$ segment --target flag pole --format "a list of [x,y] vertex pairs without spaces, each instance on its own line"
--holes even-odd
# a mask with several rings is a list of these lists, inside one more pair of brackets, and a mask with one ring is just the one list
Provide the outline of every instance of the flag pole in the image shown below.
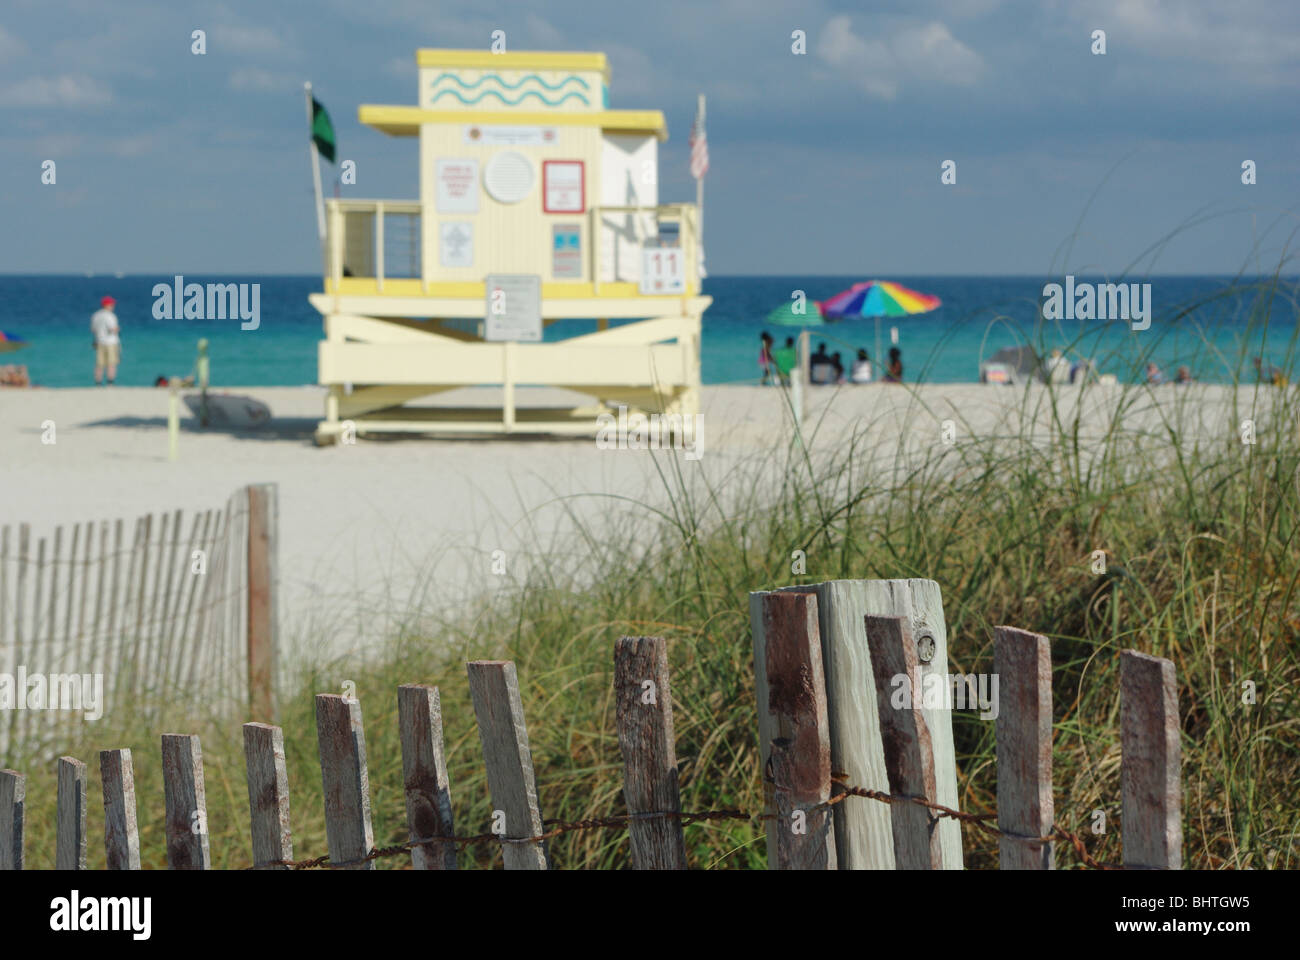
[[319,241],[321,248],[323,271],[323,278],[329,279],[328,257],[326,246],[326,226],[321,179],[319,169],[319,156],[314,137],[314,120],[312,86],[309,81],[304,83],[307,116],[309,131],[309,146],[314,187]]
[[[699,256],[699,272],[702,277],[706,275],[705,266],[705,258],[703,238],[703,230],[704,218],[703,214],[704,194],[704,179],[702,175],[697,180],[697,241]],[[701,93],[698,97],[698,117],[702,130],[705,123],[705,95]]]

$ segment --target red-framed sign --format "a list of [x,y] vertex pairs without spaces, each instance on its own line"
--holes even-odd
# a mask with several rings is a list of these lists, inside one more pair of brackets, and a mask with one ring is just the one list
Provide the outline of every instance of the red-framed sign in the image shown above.
[[543,213],[585,213],[585,162],[580,160],[544,160],[543,165]]

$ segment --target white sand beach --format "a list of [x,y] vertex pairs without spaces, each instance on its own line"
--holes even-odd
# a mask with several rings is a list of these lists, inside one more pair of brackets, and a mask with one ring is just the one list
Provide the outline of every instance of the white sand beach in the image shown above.
[[[781,391],[769,388],[716,386],[703,388],[702,457],[692,462],[679,453],[598,449],[592,438],[363,438],[351,446],[317,447],[311,437],[322,410],[322,392],[316,387],[234,389],[268,403],[275,419],[261,430],[238,434],[202,430],[183,408],[178,461],[167,460],[167,391],[147,388],[4,390],[0,398],[0,525],[30,523],[34,538],[61,524],[140,516],[144,513],[221,507],[236,488],[251,483],[279,484],[282,629],[286,640],[309,652],[332,655],[353,652],[390,634],[412,609],[452,609],[479,592],[496,589],[523,567],[528,548],[563,538],[577,520],[594,527],[631,502],[662,503],[667,493],[656,467],[675,457],[685,476],[726,492],[731,483],[755,484],[748,464],[783,464],[793,425]],[[951,420],[951,447],[973,434],[1018,435],[1021,409],[1040,406],[1038,423],[1050,422],[1046,390],[955,384],[904,388],[879,386],[812,389],[805,426],[817,457],[842,449],[855,429],[869,431],[861,456],[892,461],[899,446],[922,453],[944,446],[943,421]],[[1127,423],[1150,430],[1159,444],[1163,418],[1173,417],[1183,432],[1213,442],[1235,442],[1239,426],[1230,386],[1129,388]],[[1090,388],[1085,401],[1098,434],[1124,391],[1115,386]],[[1269,390],[1242,387],[1235,398],[1242,411],[1269,400]],[[488,571],[492,550],[505,550],[509,575],[503,580]],[[1058,388],[1058,401],[1067,409],[1077,402],[1078,388]],[[461,404],[486,392],[458,391],[443,402]],[[56,443],[41,443],[45,421],[55,423]]]

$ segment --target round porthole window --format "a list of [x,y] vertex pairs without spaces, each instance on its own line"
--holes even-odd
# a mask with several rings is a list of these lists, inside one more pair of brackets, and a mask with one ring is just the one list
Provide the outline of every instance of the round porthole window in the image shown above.
[[487,163],[484,173],[484,185],[488,193],[499,202],[511,204],[522,201],[530,193],[535,181],[534,167],[527,157],[515,151],[506,151],[496,155]]

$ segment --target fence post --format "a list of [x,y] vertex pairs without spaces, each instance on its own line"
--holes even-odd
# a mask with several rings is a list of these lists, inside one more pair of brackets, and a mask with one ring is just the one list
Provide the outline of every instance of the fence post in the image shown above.
[[374,860],[363,860],[374,847],[364,733],[360,700],[331,694],[318,694],[315,698],[329,856],[333,864],[346,863],[348,869],[375,870]]
[[1052,788],[1052,702],[1050,641],[1044,636],[1008,626],[995,627],[995,674],[998,679],[998,712],[996,721],[996,755],[998,828],[1004,833],[999,842],[999,864],[1001,869],[1055,870],[1053,841],[1042,843],[1027,840],[1050,835],[1054,825],[1054,804]]
[[[921,707],[922,688],[917,648],[906,620],[901,617],[881,617],[865,615],[864,625],[871,655],[886,768],[891,793],[936,802],[937,794],[935,764],[931,734]],[[891,803],[893,842],[897,869],[943,869],[943,857],[934,812],[918,804]],[[910,692],[909,701],[900,706],[895,702],[900,676],[906,680],[900,689]]]
[[247,644],[249,708],[253,715],[269,721],[274,720],[274,678],[278,636],[277,560],[278,550],[278,488],[275,483],[248,486]]
[[1131,868],[1182,869],[1181,824],[1180,730],[1175,667],[1171,661],[1131,650],[1121,652],[1122,798],[1122,829],[1124,865]]
[[515,665],[509,661],[475,661],[467,664],[470,688],[485,761],[487,778],[494,809],[494,828],[498,822],[498,815],[504,815],[502,853],[505,869],[545,870],[549,867],[545,842],[526,839],[542,835],[543,826]]
[[831,798],[832,772],[829,725],[816,596],[808,593],[778,592],[760,594],[760,613],[753,636],[756,698],[766,809],[775,817],[767,822],[768,865],[775,869],[837,869],[833,813],[829,807],[818,808]]
[[57,771],[56,844],[56,870],[86,870],[86,764],[74,758],[65,756],[59,758]]
[[624,794],[629,814],[671,814],[663,817],[629,821],[629,833],[634,868],[640,870],[687,870],[682,824],[677,816],[681,809],[666,642],[659,637],[622,637],[616,641],[614,683],[619,744],[624,763]]
[[166,809],[165,830],[168,865],[173,870],[210,870],[210,859],[202,755],[199,736],[164,733],[162,737],[162,768]]
[[[926,579],[894,580],[842,580],[785,588],[777,592],[813,593],[816,597],[830,727],[832,767],[856,786],[883,791],[888,787],[874,675],[864,625],[865,615],[904,617],[917,644],[924,642],[929,659],[919,656],[922,681],[948,683],[947,636],[939,584]],[[838,869],[894,869],[891,806],[874,802],[844,802],[833,807]],[[942,706],[921,708],[932,739],[938,803],[954,809],[959,807],[950,710]],[[961,826],[956,819],[944,818],[937,825],[944,869],[962,869]],[[761,594],[750,594],[751,628],[761,631]]]
[[9,769],[0,769],[0,871],[24,869],[24,831],[25,775]]
[[[419,685],[403,685],[398,688],[399,721],[403,766],[404,792],[409,832],[411,841],[440,837],[455,837],[449,785],[444,756],[443,731],[438,688]],[[453,870],[457,868],[455,843],[418,845],[411,850],[413,870]]]
[[140,856],[131,749],[126,749],[100,751],[101,776],[105,817],[106,868],[110,870],[140,870]]
[[279,861],[292,860],[293,856],[289,809],[289,792],[282,729],[258,721],[243,724],[243,733],[250,813],[250,830],[252,841],[254,867],[266,867]]

